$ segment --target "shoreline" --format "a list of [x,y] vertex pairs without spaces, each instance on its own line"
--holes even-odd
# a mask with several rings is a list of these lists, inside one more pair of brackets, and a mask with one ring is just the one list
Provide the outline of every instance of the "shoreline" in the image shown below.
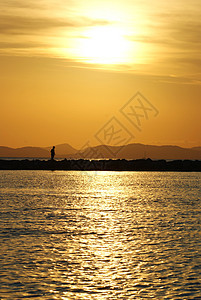
[[36,159],[28,160],[30,159],[16,160],[0,159],[0,170],[46,170],[81,171],[163,171],[196,172],[201,172],[201,160],[171,160],[173,161],[161,160],[142,159],[130,160],[120,159],[114,160],[110,159],[106,160],[97,160],[79,159],[77,160],[73,159],[69,160],[65,159],[61,160],[44,160]]

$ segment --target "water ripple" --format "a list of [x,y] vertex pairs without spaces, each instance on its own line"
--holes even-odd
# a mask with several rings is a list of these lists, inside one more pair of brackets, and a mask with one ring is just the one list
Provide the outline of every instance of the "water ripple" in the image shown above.
[[201,299],[201,239],[200,235],[201,223],[201,201],[200,174],[194,173],[104,172],[92,173],[93,180],[89,181],[87,175],[79,172],[3,171],[0,175],[2,189],[0,193],[0,237],[1,241],[0,256],[0,299],[69,299],[127,299]]

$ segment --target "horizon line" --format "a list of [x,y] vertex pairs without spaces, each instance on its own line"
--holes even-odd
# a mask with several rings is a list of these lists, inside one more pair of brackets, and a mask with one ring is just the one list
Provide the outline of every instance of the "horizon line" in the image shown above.
[[[201,148],[201,145],[191,146],[189,147],[185,146],[181,146],[177,144],[148,144],[137,142],[135,143],[131,143],[120,145],[115,145],[103,144],[93,145],[86,147],[82,148],[76,148],[70,144],[68,143],[64,143],[54,144],[56,148],[57,147],[63,145],[67,145],[73,148],[74,150],[79,151],[83,150],[84,151],[85,149],[98,147],[102,146],[107,147],[127,147],[125,146],[136,144],[145,146],[149,146],[166,147],[177,147],[185,149],[200,148]],[[39,148],[44,149],[52,147],[53,143],[51,146],[33,146],[31,145],[14,147],[10,146],[0,145],[0,147],[3,147],[13,149],[30,148]]]

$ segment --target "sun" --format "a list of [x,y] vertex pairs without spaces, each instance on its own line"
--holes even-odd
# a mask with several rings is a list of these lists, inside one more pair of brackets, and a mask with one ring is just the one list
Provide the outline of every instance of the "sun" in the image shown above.
[[141,14],[133,14],[129,5],[127,8],[122,1],[105,5],[105,1],[94,1],[94,6],[89,2],[84,1],[79,6],[76,16],[79,21],[75,26],[62,27],[60,30],[61,34],[55,37],[58,46],[50,50],[56,55],[67,60],[72,65],[82,68],[93,68],[123,71],[140,70],[150,63],[152,52],[155,56],[155,48],[151,49],[146,37],[152,36],[152,28],[147,28],[146,21],[146,17]]
[[127,40],[123,31],[121,28],[109,26],[95,26],[83,32],[82,36],[79,40],[76,51],[82,61],[89,63],[100,64],[123,64],[127,62],[129,53],[129,40]]

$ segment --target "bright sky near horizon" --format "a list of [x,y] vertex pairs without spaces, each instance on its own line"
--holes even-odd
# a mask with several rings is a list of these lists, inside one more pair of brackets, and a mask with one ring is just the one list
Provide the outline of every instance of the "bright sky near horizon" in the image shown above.
[[[188,147],[201,146],[200,132],[201,126],[201,0],[172,0],[168,1],[148,0],[119,0],[86,1],[76,0],[0,0],[0,86],[1,116],[0,145],[13,147],[28,146],[46,146],[67,142],[78,149],[88,142],[92,145],[103,143],[117,144],[125,142],[138,142],[148,144],[170,144]],[[145,102],[138,98],[128,102],[138,91],[146,98]],[[127,113],[121,109],[126,106]],[[146,104],[147,110],[142,108]]]

